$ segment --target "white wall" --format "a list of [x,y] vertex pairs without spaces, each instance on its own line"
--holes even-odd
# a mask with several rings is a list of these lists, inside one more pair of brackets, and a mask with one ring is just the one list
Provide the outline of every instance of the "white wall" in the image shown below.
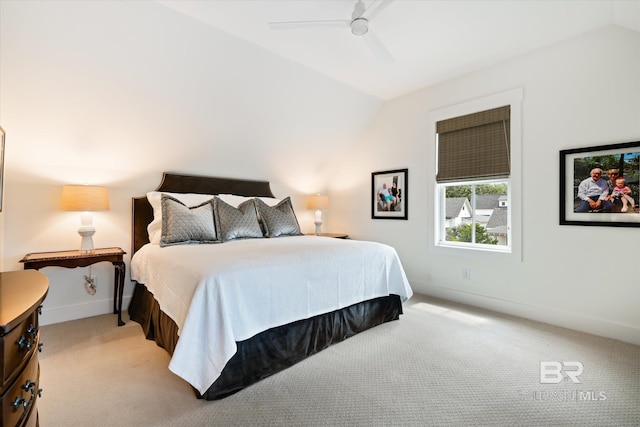
[[[382,105],[380,101],[153,2],[52,1],[0,2],[0,123],[7,132],[4,209],[0,216],[0,271],[23,269],[19,261],[26,253],[78,248],[79,213],[58,210],[62,184],[107,184],[110,192],[111,210],[94,214],[95,247],[119,246],[130,252],[131,199],[157,187],[163,171],[270,180],[276,196],[291,195],[304,231],[313,231],[313,213],[304,211],[303,196],[325,191],[337,154],[354,143]],[[84,290],[82,277],[90,268],[71,269],[44,268],[51,284],[42,318],[43,324],[110,312],[113,272],[111,264],[100,263],[91,268],[98,277],[98,294],[90,297]],[[125,307],[133,287],[127,281]]]
[[[558,226],[559,150],[640,140],[640,34],[616,27],[611,27],[436,86],[427,88],[387,102],[360,145],[355,146],[331,185],[332,205],[332,228],[350,233],[353,237],[384,241],[397,249],[412,285],[416,291],[640,344],[640,228]],[[429,251],[428,241],[433,238],[433,182],[435,174],[433,137],[427,129],[427,115],[432,111],[519,87],[524,90],[522,148],[523,164],[513,168],[522,173],[523,228],[521,261],[505,262],[502,258],[478,257],[472,254],[448,256]],[[370,220],[370,172],[405,167],[409,168],[409,221]],[[612,264],[627,265],[625,274],[613,273]],[[462,268],[471,268],[471,281],[462,281]]]

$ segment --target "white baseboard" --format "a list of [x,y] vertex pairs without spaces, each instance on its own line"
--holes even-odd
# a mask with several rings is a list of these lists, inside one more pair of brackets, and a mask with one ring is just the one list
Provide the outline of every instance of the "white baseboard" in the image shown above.
[[[103,299],[88,303],[78,304],[52,308],[50,309],[43,308],[42,314],[39,318],[39,324],[43,326],[46,325],[58,323],[110,313],[113,313],[113,299]],[[123,312],[127,310],[131,296],[124,296],[122,306]],[[116,318],[114,314],[114,324],[116,324]]]
[[415,288],[420,289],[420,293],[447,300],[524,318],[596,335],[614,339],[637,345],[640,345],[640,328],[632,325],[623,324],[607,320],[559,310],[520,303],[438,286],[421,284],[416,284]]

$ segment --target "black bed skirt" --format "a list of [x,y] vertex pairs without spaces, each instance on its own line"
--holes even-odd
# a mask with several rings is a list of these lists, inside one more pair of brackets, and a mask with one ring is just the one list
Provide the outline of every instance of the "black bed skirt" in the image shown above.
[[[391,320],[397,320],[402,312],[402,306],[399,295],[391,295],[370,300],[336,311],[266,330],[246,340],[237,343],[237,352],[227,363],[221,375],[203,395],[194,389],[198,398],[209,400],[220,399],[235,393],[267,377],[283,370],[335,343],[340,342],[358,333]],[[147,339],[154,340],[172,355],[178,340],[177,324],[161,311],[158,303],[144,285],[136,283],[128,311],[131,319],[141,324]]]

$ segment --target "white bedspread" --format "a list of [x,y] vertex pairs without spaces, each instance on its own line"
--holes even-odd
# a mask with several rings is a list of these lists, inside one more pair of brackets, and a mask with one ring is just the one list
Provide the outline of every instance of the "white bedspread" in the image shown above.
[[172,246],[161,248],[157,245],[147,244],[134,255],[131,262],[131,278],[145,285],[159,303],[162,310],[174,320],[179,329],[179,339],[169,366],[170,370],[204,393],[218,377],[227,362],[236,353],[236,341],[242,341],[270,328],[343,308],[359,302],[391,294],[399,295],[403,302],[412,296],[412,291],[395,250],[391,247],[379,243],[312,236],[283,237],[285,238],[237,240],[218,244]]

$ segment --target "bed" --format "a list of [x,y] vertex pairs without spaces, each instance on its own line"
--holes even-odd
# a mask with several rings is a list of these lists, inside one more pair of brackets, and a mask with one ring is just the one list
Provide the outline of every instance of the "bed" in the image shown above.
[[[268,182],[165,173],[157,190],[133,200],[131,277],[135,285],[128,311],[131,319],[141,325],[147,339],[153,340],[172,356],[169,369],[191,384],[198,398],[213,400],[231,395],[332,345],[380,324],[398,319],[402,313],[402,303],[412,296],[412,292],[395,250],[383,244],[305,235],[287,228],[295,215],[288,199],[275,199]],[[203,231],[200,243],[192,241],[193,237],[177,237],[178,244],[171,240],[181,233],[170,234],[177,222],[171,217],[174,207],[189,219],[214,217],[213,238]],[[240,210],[253,214],[247,206],[255,206],[261,232],[253,238],[237,235],[225,218],[242,216]],[[158,197],[162,197],[162,218],[159,218]],[[285,226],[281,217],[288,214]],[[158,245],[158,232],[162,236]]]

